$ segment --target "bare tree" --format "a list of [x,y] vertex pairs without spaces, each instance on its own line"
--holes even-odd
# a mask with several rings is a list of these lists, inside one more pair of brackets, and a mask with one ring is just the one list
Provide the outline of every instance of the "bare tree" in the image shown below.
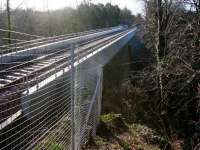
[[[168,0],[149,0],[145,1],[146,11],[146,27],[147,31],[146,38],[148,48],[150,49],[153,55],[153,63],[143,71],[142,78],[144,83],[144,87],[148,95],[150,92],[151,99],[149,111],[156,121],[155,122],[162,133],[170,145],[171,149],[177,149],[177,145],[176,142],[179,141],[180,135],[177,131],[181,131],[185,136],[191,137],[190,141],[194,141],[186,148],[190,149],[194,148],[196,141],[200,138],[197,135],[198,132],[196,128],[199,120],[198,112],[199,108],[198,85],[200,80],[199,76],[200,68],[200,52],[199,47],[200,25],[199,0],[188,1]],[[189,4],[191,7],[191,11],[187,9]],[[191,129],[195,130],[190,131]]]

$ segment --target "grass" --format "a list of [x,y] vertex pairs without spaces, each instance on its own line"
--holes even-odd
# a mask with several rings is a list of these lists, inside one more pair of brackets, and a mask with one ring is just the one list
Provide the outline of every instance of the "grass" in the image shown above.
[[[66,149],[69,145],[68,146],[67,142],[70,141],[70,135],[69,133],[70,123],[67,116],[63,116],[59,121],[59,122],[52,130],[48,132],[48,136],[47,134],[43,140],[36,146],[34,150],[66,150]],[[65,138],[62,137],[65,136]]]
[[36,146],[35,150],[45,150],[43,149],[50,150],[65,150],[65,146],[61,144],[57,143],[54,141],[47,141],[49,142],[45,143],[46,147],[45,145],[46,148],[45,148],[41,145]]
[[[122,118],[122,122],[128,126],[128,131],[127,129],[122,132],[117,132],[116,129],[120,130],[121,126],[120,124],[116,124],[116,119],[118,120],[122,117],[121,114],[110,113],[108,114],[102,115],[100,118],[103,123],[103,127],[102,125],[99,130],[102,133],[95,138],[95,142],[97,146],[95,149],[93,146],[92,150],[106,150],[104,149],[111,150],[115,149],[124,150],[160,150],[159,145],[159,143],[162,138],[159,137],[155,131],[147,127],[147,126],[135,123],[129,124]],[[111,136],[105,136],[101,134],[105,132],[106,131],[105,135],[109,134]],[[91,150],[91,148],[86,149],[84,150]],[[113,131],[113,125],[115,129]]]

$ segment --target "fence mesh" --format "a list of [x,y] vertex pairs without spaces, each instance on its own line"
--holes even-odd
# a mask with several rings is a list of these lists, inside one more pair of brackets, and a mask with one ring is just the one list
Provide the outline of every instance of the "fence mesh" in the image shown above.
[[89,136],[93,136],[95,135],[95,131],[98,123],[98,119],[100,114],[101,106],[100,108],[101,103],[102,83],[102,68],[99,64],[94,64],[93,67],[87,68],[88,64],[83,65],[79,66],[76,68],[75,93],[75,149],[78,149],[85,143]]
[[[37,149],[68,149],[79,150],[90,134],[95,135],[95,129],[97,125],[97,120],[100,113],[100,106],[99,108],[101,97],[102,67],[98,63],[88,67],[88,65],[83,63],[79,64],[78,60],[88,53],[82,53],[78,54],[74,51],[78,51],[81,45],[71,44],[71,46],[66,49],[60,48],[55,52],[47,55],[45,60],[43,56],[41,59],[25,60],[23,65],[17,65],[12,62],[8,64],[12,66],[7,68],[1,67],[0,77],[6,80],[4,76],[17,79],[18,74],[20,79],[23,73],[25,77],[22,78],[23,82],[17,82],[13,85],[8,85],[1,88],[0,101],[0,150],[6,150],[10,149],[14,150]],[[45,66],[43,70],[36,71],[33,69],[49,63],[51,63],[51,67]],[[61,51],[63,55],[58,55]],[[41,73],[42,71],[46,73]]]
[[50,38],[43,37],[29,41],[0,46],[1,53],[0,58],[0,150],[20,150],[31,149],[40,150],[59,149],[79,150],[89,137],[95,135],[95,130],[98,124],[98,121],[101,110],[102,78],[102,67],[100,63],[106,61],[111,58],[114,53],[114,48],[109,52],[104,54],[100,52],[104,46],[106,46],[127,34],[129,30],[119,27],[95,30],[69,35],[63,35]]

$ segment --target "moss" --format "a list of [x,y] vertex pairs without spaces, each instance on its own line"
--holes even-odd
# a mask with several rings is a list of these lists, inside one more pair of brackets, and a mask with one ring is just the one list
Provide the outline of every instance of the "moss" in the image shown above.
[[116,118],[122,115],[120,114],[116,114],[112,112],[113,113],[111,113],[104,115],[100,116],[100,120],[104,122],[105,123],[111,122],[112,121]]

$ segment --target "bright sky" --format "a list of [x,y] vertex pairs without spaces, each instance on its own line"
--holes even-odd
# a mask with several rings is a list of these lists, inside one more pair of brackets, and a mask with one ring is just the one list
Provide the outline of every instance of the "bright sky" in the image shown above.
[[[25,8],[31,8],[39,10],[53,10],[63,8],[67,6],[73,7],[74,8],[84,0],[10,0],[11,4],[11,7],[14,9],[18,7]],[[142,13],[143,11],[143,9],[142,0],[92,0],[90,1],[96,4],[98,3],[102,3],[104,4],[109,2],[115,5],[117,5],[121,8],[125,8],[125,7],[131,10],[133,14]],[[6,0],[0,0],[1,2],[1,4],[5,4]]]

